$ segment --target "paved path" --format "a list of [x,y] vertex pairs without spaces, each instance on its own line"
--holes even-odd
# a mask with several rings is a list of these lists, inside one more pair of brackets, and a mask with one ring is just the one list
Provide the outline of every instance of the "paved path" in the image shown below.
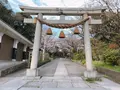
[[83,80],[81,76],[85,69],[84,67],[80,66],[80,65],[70,61],[70,60],[60,58],[62,59],[58,59],[54,60],[51,62],[44,65],[39,68],[40,70],[40,74],[42,77],[43,78],[38,77],[34,78],[32,77],[26,78],[25,75],[25,70],[20,71],[16,73],[10,75],[3,78],[0,78],[0,90],[120,90],[120,85],[103,77],[101,82],[90,83]]

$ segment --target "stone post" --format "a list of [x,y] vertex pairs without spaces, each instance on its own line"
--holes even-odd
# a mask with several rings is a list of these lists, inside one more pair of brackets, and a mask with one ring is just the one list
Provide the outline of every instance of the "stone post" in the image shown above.
[[[90,38],[89,25],[89,20],[85,22],[83,27],[84,29],[84,40],[85,52],[86,64],[86,68],[88,70],[84,72],[84,76],[87,78],[95,78],[96,76],[96,71],[93,71],[92,60],[92,56],[91,47]],[[88,17],[87,13],[86,15],[85,13],[83,16],[84,19]]]
[[[42,24],[37,20],[35,33],[34,42],[32,54],[32,58],[31,62],[30,69],[27,70],[27,76],[37,76],[38,71],[37,70],[38,61],[39,57],[38,59],[39,55],[39,51],[40,43],[41,38],[40,40],[41,36],[42,28]],[[38,14],[38,18],[41,19],[42,19],[42,14]]]

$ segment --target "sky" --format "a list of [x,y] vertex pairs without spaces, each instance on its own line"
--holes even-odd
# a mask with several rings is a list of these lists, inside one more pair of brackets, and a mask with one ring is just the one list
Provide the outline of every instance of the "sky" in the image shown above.
[[[19,5],[29,6],[36,7],[81,7],[85,4],[84,3],[88,1],[89,0],[8,0],[9,3],[14,12],[20,12],[21,11],[19,7]],[[57,37],[62,29],[63,30],[65,34],[68,34],[72,32],[68,29],[66,30],[67,29],[63,29],[52,28],[52,29],[54,33],[54,35],[55,33]],[[48,26],[45,26],[45,30],[46,28]]]
[[89,0],[8,0],[9,3],[13,10],[13,11],[18,12],[20,11],[19,6],[20,5],[24,5],[29,6],[36,7],[40,6],[38,7],[79,7],[83,6],[84,3],[88,1]]

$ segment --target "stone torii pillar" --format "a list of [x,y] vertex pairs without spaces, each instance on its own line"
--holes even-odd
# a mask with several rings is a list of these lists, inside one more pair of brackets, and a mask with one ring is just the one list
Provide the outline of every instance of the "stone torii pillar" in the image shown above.
[[[89,20],[85,22],[83,26],[84,30],[84,39],[85,53],[86,63],[86,67],[87,71],[84,72],[84,76],[87,78],[95,78],[97,76],[97,72],[95,71],[93,71],[92,60],[92,54],[91,47],[90,38],[89,25]],[[87,13],[83,15],[83,17],[84,19],[88,17],[88,14]]]
[[[38,72],[37,69],[38,61],[39,57],[38,59],[39,55],[39,51],[40,43],[41,38],[40,40],[41,36],[42,30],[42,24],[38,21],[37,20],[35,33],[34,42],[32,56],[32,58],[31,62],[30,69],[27,69],[27,74],[25,75],[30,76],[37,76]],[[40,19],[42,19],[42,15],[40,12],[38,15],[39,20]]]

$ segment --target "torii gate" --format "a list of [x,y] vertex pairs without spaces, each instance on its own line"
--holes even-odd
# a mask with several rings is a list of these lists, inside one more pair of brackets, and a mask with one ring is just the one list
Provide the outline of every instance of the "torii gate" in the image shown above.
[[[83,25],[84,33],[84,41],[85,49],[86,63],[86,67],[87,71],[84,72],[84,76],[89,78],[93,78],[97,76],[96,70],[95,72],[93,69],[92,62],[92,58],[91,47],[90,40],[89,25],[98,24],[102,24],[102,23],[101,19],[94,19],[90,18],[88,19],[87,20],[88,16],[92,16],[91,17],[95,15],[100,16],[102,12],[104,12],[106,8],[103,7],[103,8],[90,9],[86,8],[88,9],[80,8],[59,8],[43,7],[45,8],[41,7],[32,7],[24,6],[20,6],[20,8],[24,11],[20,12],[24,14],[34,15],[38,15],[37,18],[37,22],[36,19],[28,18],[24,18],[24,23],[36,23],[36,27],[34,41],[32,56],[31,64],[30,69],[27,69],[27,76],[37,76],[38,72],[37,68],[39,52],[41,34],[42,30],[42,23],[49,24],[47,25],[56,24],[66,24],[66,25],[70,24],[79,23]],[[43,20],[43,15],[60,15],[60,20]],[[83,17],[83,19],[80,23],[80,20],[65,20],[65,15],[71,15],[76,16],[74,15],[81,16]]]

